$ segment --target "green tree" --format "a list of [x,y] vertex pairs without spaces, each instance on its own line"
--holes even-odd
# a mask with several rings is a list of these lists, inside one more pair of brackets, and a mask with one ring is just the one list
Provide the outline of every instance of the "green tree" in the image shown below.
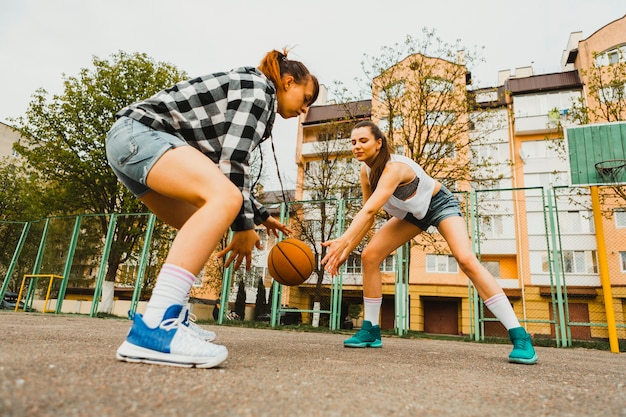
[[506,119],[488,107],[477,105],[474,94],[470,90],[472,83],[470,68],[482,61],[480,49],[467,47],[458,40],[452,45],[438,38],[436,31],[424,28],[420,38],[408,36],[402,44],[381,48],[380,53],[372,56],[365,56],[362,66],[368,80],[372,97],[372,117],[386,132],[389,140],[395,150],[419,163],[429,175],[441,181],[450,188],[469,182],[490,182],[501,176],[499,171],[503,161],[494,161],[490,158],[473,158],[470,150],[494,146],[490,134],[506,126]]
[[[47,205],[43,198],[45,187],[39,178],[37,172],[24,166],[19,159],[10,157],[0,160],[0,277],[5,277],[23,231],[27,220],[45,217]],[[14,270],[12,276],[8,277],[7,290],[17,292],[23,274],[32,272],[32,265],[29,269],[18,263],[18,269]],[[29,241],[22,247],[21,258],[34,259],[37,250],[37,246],[34,241]]]
[[240,320],[244,320],[245,316],[246,298],[245,281],[243,277],[239,281],[237,294],[235,302],[235,312]]
[[[188,77],[185,73],[168,63],[156,63],[144,53],[129,54],[121,51],[107,59],[93,58],[93,69],[82,68],[77,76],[64,76],[64,91],[49,98],[45,89],[41,88],[35,92],[25,115],[16,119],[17,127],[24,139],[14,147],[39,174],[53,192],[48,194],[51,206],[58,215],[86,213],[141,213],[147,210],[117,179],[107,164],[104,143],[107,132],[113,123],[115,113],[130,103],[145,98]],[[112,292],[118,266],[131,256],[134,247],[142,238],[148,216],[120,216],[117,220],[114,242],[109,256],[103,300],[110,299],[111,303],[101,303],[101,311],[109,312],[112,307],[112,297],[105,297],[105,292]],[[108,227],[108,218],[102,215],[100,225],[103,237]]]
[[574,102],[568,114],[568,119],[579,124],[610,122],[622,121],[626,120],[626,57],[622,51],[616,51],[617,57],[614,62],[609,63],[606,54],[593,53],[594,58],[592,66],[587,70],[580,68],[579,72],[585,84],[587,93],[586,97],[581,97]]
[[256,300],[255,304],[254,317],[255,320],[258,320],[261,315],[267,314],[268,310],[268,306],[266,298],[266,291],[264,283],[263,277],[258,279]]

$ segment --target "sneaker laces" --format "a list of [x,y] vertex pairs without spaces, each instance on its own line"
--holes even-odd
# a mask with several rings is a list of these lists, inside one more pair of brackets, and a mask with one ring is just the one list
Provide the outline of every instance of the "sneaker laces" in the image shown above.
[[357,337],[367,335],[367,336],[371,335],[370,331],[366,329],[360,329],[355,335],[354,337]]
[[193,335],[196,334],[190,329],[184,325],[184,319],[183,315],[179,315],[178,317],[166,319],[159,324],[159,328],[167,331],[175,329],[183,330]]
[[527,350],[527,342],[531,339],[527,336],[519,338],[516,338],[512,340],[514,348],[515,349]]

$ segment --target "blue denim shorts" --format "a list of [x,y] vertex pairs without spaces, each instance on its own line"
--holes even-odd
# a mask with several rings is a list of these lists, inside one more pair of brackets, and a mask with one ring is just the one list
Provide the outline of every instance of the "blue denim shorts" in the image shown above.
[[459,201],[454,196],[446,187],[442,185],[440,190],[433,196],[427,212],[424,218],[418,220],[410,213],[405,216],[404,220],[409,222],[418,227],[423,231],[425,231],[431,226],[437,227],[441,221],[449,217],[456,216],[463,217]]
[[135,196],[140,197],[151,190],[146,184],[146,179],[150,170],[159,158],[167,151],[176,147],[188,145],[185,141],[172,134],[155,130],[133,119],[126,117],[122,117],[116,121],[108,133],[106,139],[106,151],[108,163],[118,178]]

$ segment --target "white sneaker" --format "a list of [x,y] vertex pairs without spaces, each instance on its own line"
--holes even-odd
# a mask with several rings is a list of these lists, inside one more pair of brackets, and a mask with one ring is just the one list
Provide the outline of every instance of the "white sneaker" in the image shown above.
[[185,367],[209,368],[214,367],[225,361],[228,355],[226,347],[208,342],[199,338],[195,333],[182,323],[181,305],[173,305],[167,309],[161,322],[156,328],[149,328],[145,323],[141,314],[135,314],[132,326],[126,339],[118,349],[116,355],[118,360],[137,363],[141,362],[146,363]]
[[208,330],[204,329],[195,323],[196,319],[195,315],[189,311],[189,306],[184,306],[181,311],[182,320],[182,324],[186,326],[196,334],[200,339],[211,342],[216,339],[216,333]]

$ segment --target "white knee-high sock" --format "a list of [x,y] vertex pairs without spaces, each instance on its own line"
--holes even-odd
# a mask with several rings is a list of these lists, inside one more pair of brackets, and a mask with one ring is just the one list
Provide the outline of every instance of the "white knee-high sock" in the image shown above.
[[180,267],[170,264],[164,264],[159,274],[150,299],[147,305],[143,319],[147,326],[151,327],[155,327],[161,322],[166,309],[172,305],[183,305],[187,302],[190,289],[195,280],[195,276],[190,272]]
[[364,303],[364,320],[372,322],[372,326],[375,326],[379,324],[379,319],[380,311],[382,303],[382,297],[377,298],[373,298],[363,297]]
[[521,326],[508,299],[504,293],[499,293],[484,301],[485,305],[504,326],[508,330]]

